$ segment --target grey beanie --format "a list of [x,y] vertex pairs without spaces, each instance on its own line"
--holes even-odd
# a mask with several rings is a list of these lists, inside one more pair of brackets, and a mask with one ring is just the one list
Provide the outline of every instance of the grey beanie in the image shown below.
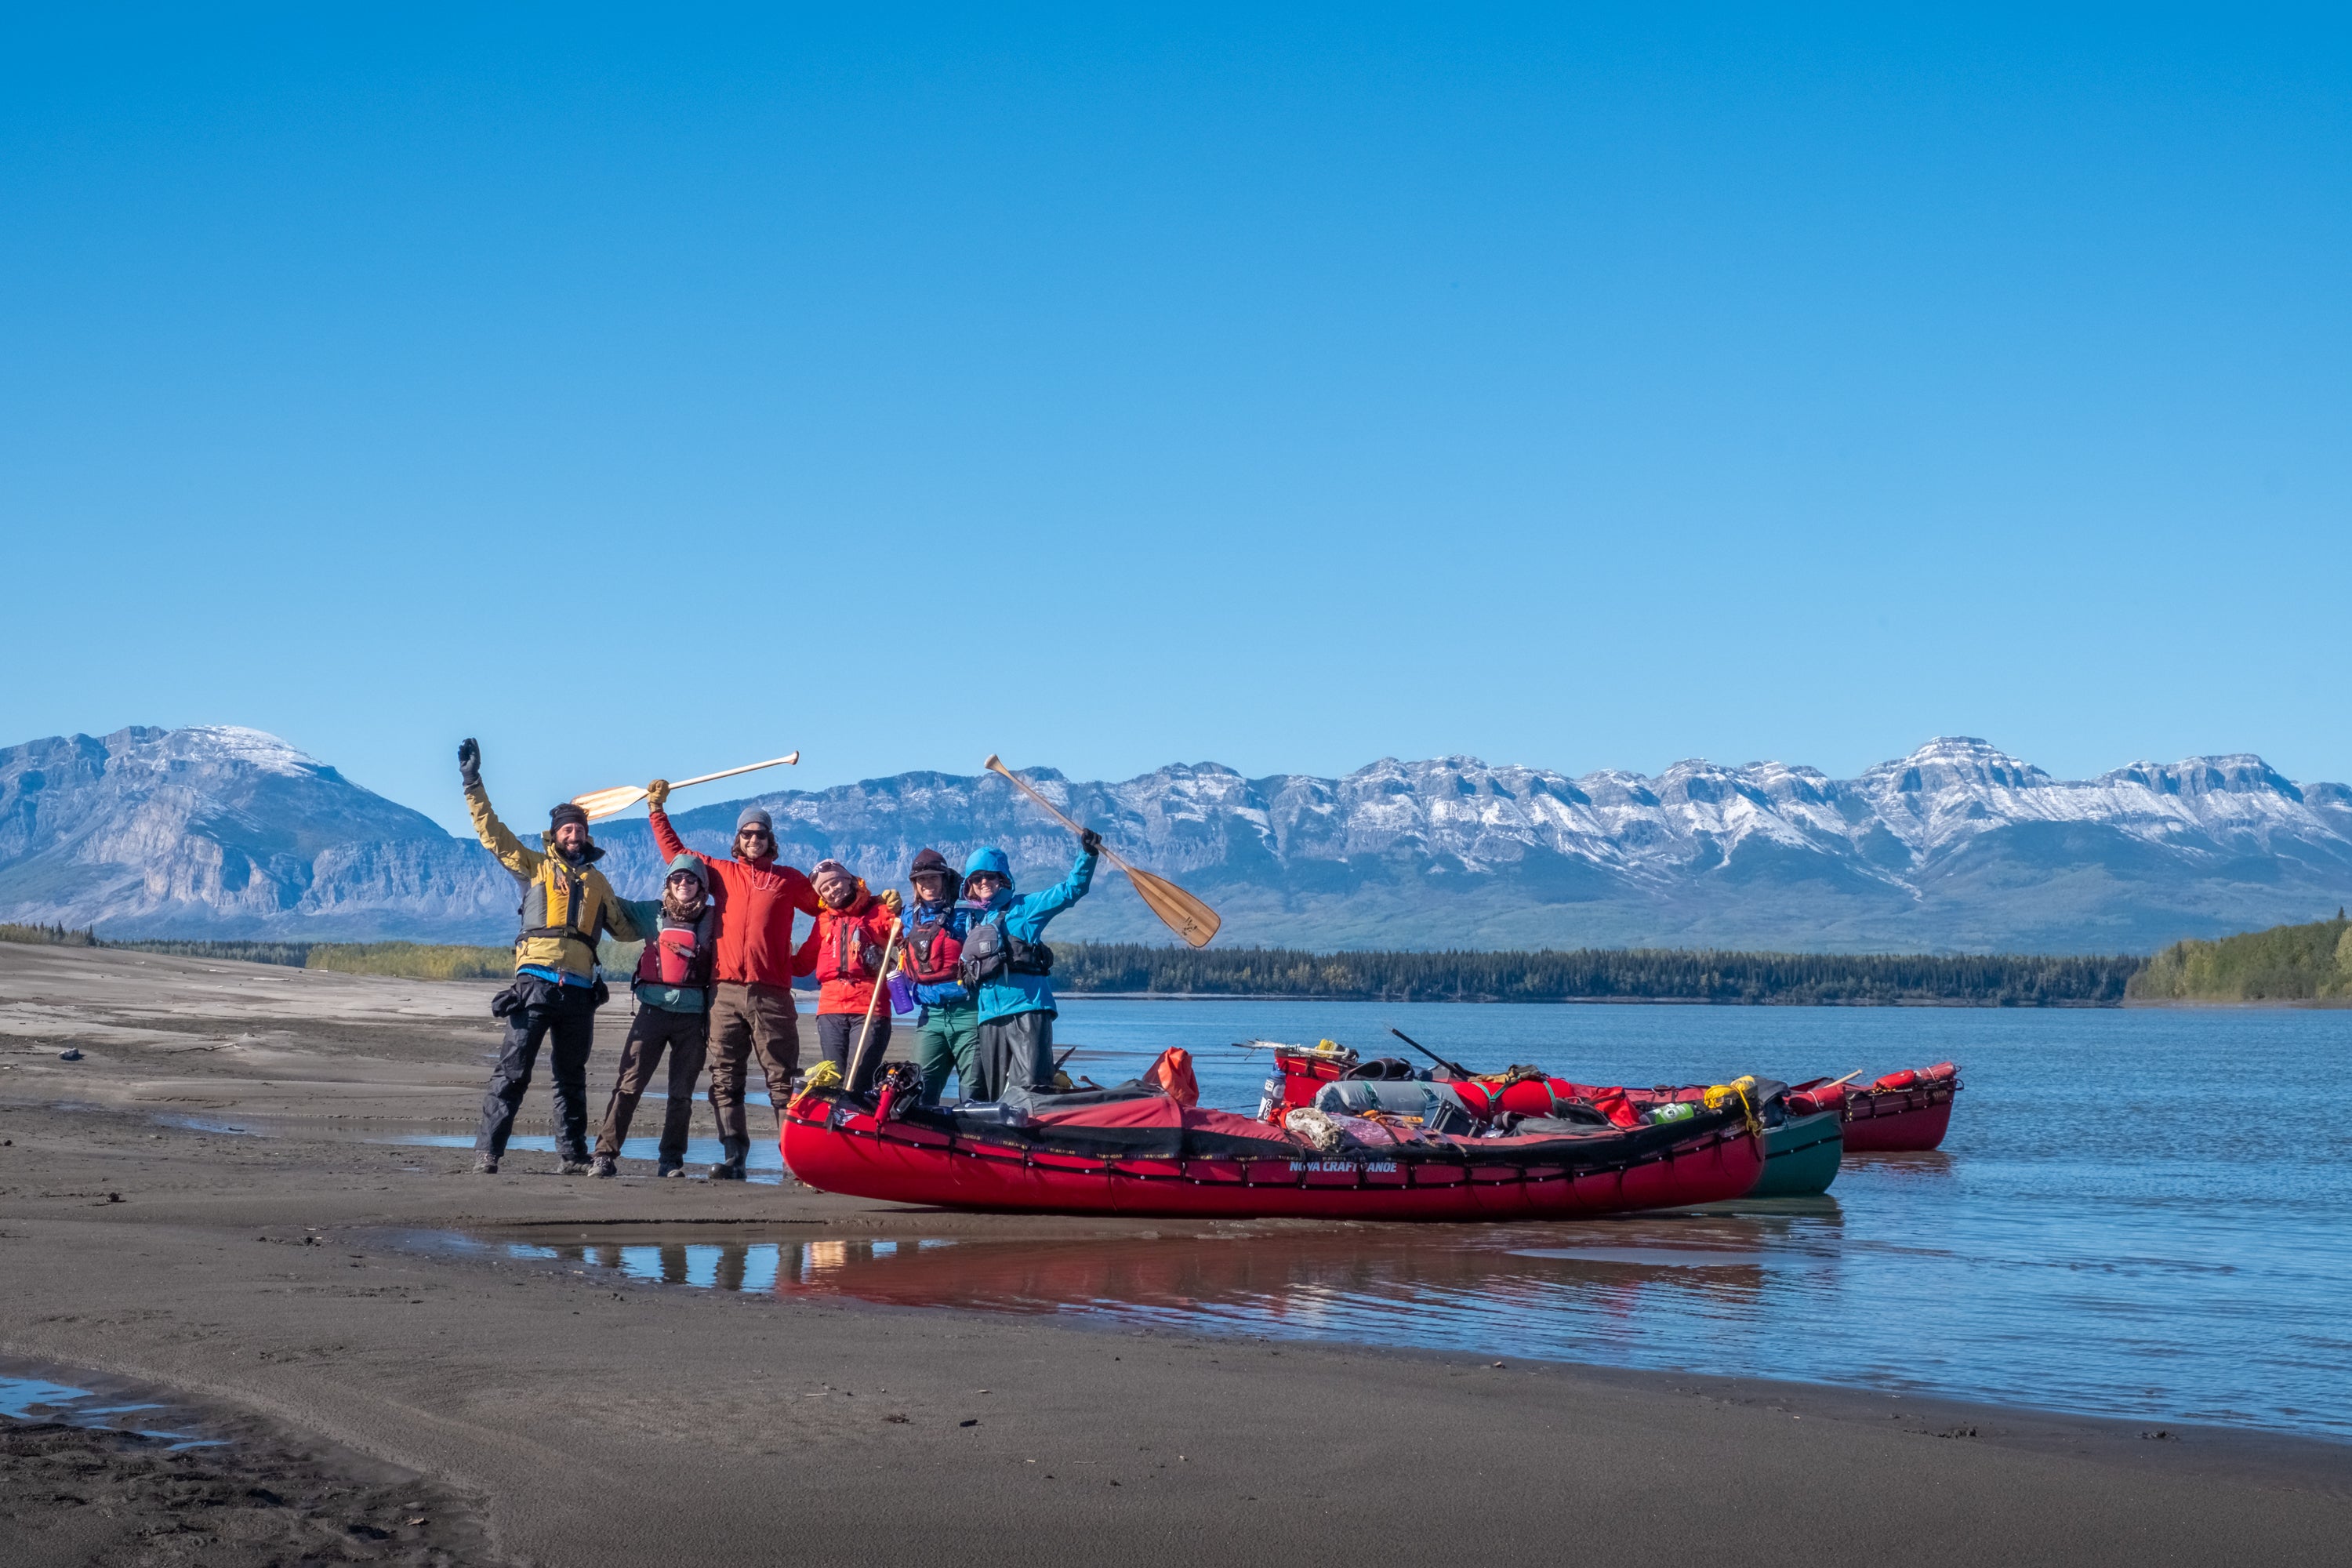
[[772,819],[767,810],[756,805],[747,805],[739,816],[737,826],[738,833],[750,826],[756,826],[768,830],[772,837],[773,828]]

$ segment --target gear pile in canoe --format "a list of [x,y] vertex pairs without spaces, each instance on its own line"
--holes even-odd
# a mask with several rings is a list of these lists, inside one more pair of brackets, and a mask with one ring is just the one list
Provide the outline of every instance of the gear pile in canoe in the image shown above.
[[1151,1075],[1119,1086],[1066,1093],[1012,1090],[997,1104],[924,1106],[910,1070],[893,1068],[872,1092],[854,1093],[822,1073],[786,1107],[780,1140],[785,1163],[800,1180],[824,1190],[877,1199],[982,1211],[1210,1217],[1304,1217],[1443,1221],[1572,1217],[1719,1202],[1747,1194],[1765,1165],[1765,1117],[1782,1100],[1784,1085],[1749,1079],[1711,1087],[1664,1113],[1622,1126],[1600,1114],[1528,1115],[1451,1130],[1446,1121],[1366,1107],[1360,1112],[1286,1106],[1274,1121],[1202,1108],[1169,1087],[1190,1079],[1163,1058]]
[[[1315,1048],[1273,1047],[1278,1078],[1268,1081],[1265,1103],[1356,1114],[1370,1110],[1475,1131],[1521,1125],[1528,1119],[1549,1118],[1629,1128],[1671,1121],[1706,1101],[1710,1086],[1633,1088],[1581,1084],[1520,1065],[1495,1074],[1466,1074],[1450,1063],[1421,1070],[1401,1057],[1363,1060],[1354,1052],[1327,1040]],[[1745,1197],[1813,1195],[1828,1190],[1843,1155],[1843,1123],[1838,1111],[1784,1094],[1766,1098],[1756,1107],[1766,1156]]]
[[[1370,1107],[1473,1129],[1538,1116],[1602,1119],[1627,1128],[1675,1113],[1663,1109],[1703,1101],[1709,1091],[1706,1086],[1594,1086],[1548,1075],[1536,1067],[1515,1066],[1501,1073],[1476,1074],[1436,1058],[1434,1069],[1418,1068],[1403,1058],[1364,1058],[1328,1039],[1315,1047],[1271,1047],[1280,1077],[1268,1081],[1265,1102],[1347,1112]],[[1820,1079],[1801,1084],[1759,1108],[1768,1158],[1748,1197],[1813,1195],[1830,1188],[1845,1152],[1925,1152],[1939,1145],[1948,1127],[1954,1096],[1961,1087],[1953,1063],[1888,1074],[1867,1085]]]

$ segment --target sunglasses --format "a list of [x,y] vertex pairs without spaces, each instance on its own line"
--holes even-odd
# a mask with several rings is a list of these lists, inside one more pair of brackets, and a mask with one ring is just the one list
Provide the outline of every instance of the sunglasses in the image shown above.
[[765,839],[772,837],[767,829],[752,826],[739,830],[739,837],[761,838]]

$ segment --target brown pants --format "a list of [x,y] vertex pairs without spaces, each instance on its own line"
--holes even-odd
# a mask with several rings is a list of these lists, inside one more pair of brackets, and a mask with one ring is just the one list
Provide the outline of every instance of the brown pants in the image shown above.
[[732,1152],[749,1148],[744,1105],[748,1058],[756,1052],[773,1103],[781,1112],[798,1064],[796,1014],[790,988],[722,982],[715,986],[709,1029],[709,1099],[724,1149]]
[[596,1143],[596,1154],[618,1158],[640,1100],[667,1052],[669,1058],[667,1108],[657,1152],[662,1165],[682,1164],[688,1143],[693,1091],[706,1058],[707,1024],[703,1015],[677,1013],[640,1004],[624,1047],[614,1086]]

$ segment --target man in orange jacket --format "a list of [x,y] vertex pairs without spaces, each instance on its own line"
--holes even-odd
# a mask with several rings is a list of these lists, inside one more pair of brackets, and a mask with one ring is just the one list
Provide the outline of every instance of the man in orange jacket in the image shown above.
[[647,785],[650,826],[666,861],[688,853],[703,863],[718,923],[709,1031],[709,1097],[721,1138],[722,1159],[709,1171],[713,1180],[743,1180],[750,1142],[743,1103],[749,1056],[757,1054],[779,1120],[799,1062],[796,1015],[791,988],[793,956],[792,931],[794,911],[816,915],[820,907],[811,881],[799,869],[778,861],[772,817],[760,806],[747,806],[739,817],[732,858],[722,860],[688,849],[666,816],[667,781],[656,779]]
[[794,974],[816,976],[820,983],[817,1025],[821,1055],[846,1072],[870,1011],[873,1020],[866,1058],[877,1064],[888,1044],[892,1013],[887,1000],[875,1005],[876,987],[882,982],[882,961],[898,921],[898,898],[894,889],[877,896],[838,860],[826,859],[814,868],[811,877],[821,907],[809,937],[795,955]]

